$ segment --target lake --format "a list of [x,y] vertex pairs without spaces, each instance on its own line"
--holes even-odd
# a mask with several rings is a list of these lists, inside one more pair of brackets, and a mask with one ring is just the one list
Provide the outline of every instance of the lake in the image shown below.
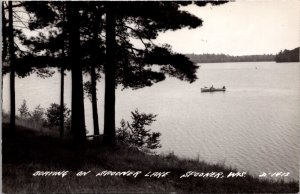
[[[122,118],[130,120],[130,112],[137,108],[141,112],[158,114],[157,120],[150,128],[162,133],[161,141],[162,147],[157,152],[162,153],[174,152],[177,156],[192,158],[199,158],[212,163],[220,163],[250,172],[255,175],[264,172],[288,172],[292,174],[285,180],[294,179],[299,180],[300,122],[300,72],[299,63],[254,62],[256,63],[220,63],[202,64],[197,73],[198,80],[192,84],[173,78],[168,78],[162,82],[146,88],[135,90],[118,88],[116,92],[116,125],[120,127],[119,122]],[[53,102],[59,103],[60,76],[57,72],[53,77],[47,79],[37,78],[35,74],[22,79],[16,78],[16,107],[19,108],[24,98],[30,110],[39,104],[46,108]],[[103,105],[104,89],[103,78],[98,84],[98,107],[100,130],[103,131]],[[3,110],[9,110],[9,76],[5,75],[3,83]],[[86,97],[85,104],[86,124],[89,131],[92,132],[92,114],[90,101]],[[226,86],[227,92],[201,93],[200,88],[206,86],[210,87],[212,83],[216,87]],[[70,108],[71,85],[69,72],[66,77],[65,101]]]

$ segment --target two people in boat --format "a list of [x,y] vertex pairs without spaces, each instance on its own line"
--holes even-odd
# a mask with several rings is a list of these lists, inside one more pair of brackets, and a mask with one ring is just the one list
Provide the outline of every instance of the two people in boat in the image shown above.
[[[213,87],[213,84],[210,88],[211,90],[216,88]],[[223,85],[222,89],[226,89],[225,85],[224,87]]]
[[[215,89],[213,85],[208,89],[213,90]],[[223,85],[222,89],[226,90],[226,87],[224,86]],[[205,88],[207,88],[206,86]]]

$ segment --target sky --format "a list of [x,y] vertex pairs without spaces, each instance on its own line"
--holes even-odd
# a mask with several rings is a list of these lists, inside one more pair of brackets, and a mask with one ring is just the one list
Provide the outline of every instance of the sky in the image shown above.
[[204,7],[200,7],[193,5],[181,8],[188,11],[203,20],[203,25],[195,29],[189,29],[185,28],[177,31],[168,31],[159,35],[155,42],[159,44],[170,44],[175,52],[186,54],[191,53],[199,54],[208,53],[236,55],[269,54],[275,54],[284,49],[292,49],[298,47],[300,42],[300,0],[241,0],[232,2],[217,6],[211,6],[210,4]]

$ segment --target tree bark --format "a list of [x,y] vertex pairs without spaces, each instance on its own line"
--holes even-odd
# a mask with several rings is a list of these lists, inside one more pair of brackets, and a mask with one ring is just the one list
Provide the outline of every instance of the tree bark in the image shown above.
[[65,40],[64,42],[65,36],[65,17],[65,3],[63,6],[63,25],[64,23],[62,34],[62,56],[61,73],[61,80],[60,97],[60,137],[62,138],[64,135],[64,77],[65,53]]
[[95,8],[94,18],[93,31],[93,39],[94,43],[93,56],[93,61],[91,64],[91,73],[90,71],[91,77],[91,89],[92,103],[93,121],[94,131],[94,135],[99,135],[99,123],[98,119],[97,102],[97,88],[96,90],[97,84],[97,79],[95,69],[97,55],[98,39],[98,35],[99,27],[98,29],[99,22],[100,22],[98,18],[97,13],[98,10]]
[[9,43],[9,47],[10,63],[10,128],[11,132],[14,132],[15,130],[15,53],[13,29],[13,18],[12,1],[10,1],[8,2],[9,20],[8,39]]
[[7,22],[5,17],[4,2],[2,2],[2,43],[3,45],[2,50],[3,48],[2,53],[2,61],[6,61],[5,60],[7,56],[7,37],[6,22]]
[[78,149],[84,147],[86,139],[85,118],[84,113],[83,84],[81,60],[80,51],[80,44],[79,21],[79,12],[78,7],[79,2],[67,2],[67,10],[69,37],[69,46],[71,67],[72,89],[72,108],[71,128],[74,140],[75,145]]
[[115,47],[116,42],[115,38],[116,34],[115,29],[116,24],[114,12],[112,2],[107,2],[106,7],[106,52],[105,75],[105,96],[104,119],[104,144],[115,146],[115,59],[114,55],[116,46]]
[[96,66],[92,65],[91,70],[91,87],[92,103],[93,119],[94,131],[94,135],[99,135],[99,124],[98,119],[97,102],[96,83],[97,77],[96,79],[95,67]]
[[[61,80],[60,97],[60,137],[63,137],[64,135],[64,65],[64,61],[61,65]],[[64,48],[63,51],[63,56],[62,56],[64,59]]]

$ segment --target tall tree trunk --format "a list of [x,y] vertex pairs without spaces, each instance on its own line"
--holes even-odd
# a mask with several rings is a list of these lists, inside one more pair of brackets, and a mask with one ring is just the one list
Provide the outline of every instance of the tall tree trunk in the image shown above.
[[[4,8],[5,8],[4,3],[3,1],[2,4],[2,65],[3,63],[6,59],[7,55],[7,35],[6,24],[6,20]],[[1,84],[1,91],[3,91],[3,77],[2,75]],[[1,107],[3,107],[3,102],[1,102]]]
[[97,83],[97,79],[95,71],[95,65],[97,57],[97,53],[98,49],[97,50],[98,44],[98,34],[99,30],[98,26],[100,21],[99,18],[99,16],[97,16],[97,8],[95,8],[94,18],[93,31],[93,40],[94,44],[93,55],[93,61],[91,64],[91,73],[90,71],[91,77],[91,88],[92,102],[93,120],[94,131],[94,135],[99,135],[99,123],[98,119],[97,102],[97,91],[96,87]]
[[97,80],[95,70],[95,66],[93,63],[91,66],[91,87],[92,103],[93,119],[94,131],[94,135],[99,135],[99,125],[98,118],[97,103],[96,84]]
[[9,27],[8,32],[9,46],[10,64],[10,128],[11,132],[14,132],[15,130],[15,55],[13,31],[13,18],[12,1],[9,1],[8,3],[9,17]]
[[60,137],[63,137],[64,135],[64,57],[65,59],[64,54],[64,47],[62,53],[63,63],[61,65],[61,80],[60,97]]
[[116,45],[115,47],[116,42],[115,37],[116,36],[115,27],[116,23],[115,18],[112,2],[107,2],[106,7],[106,52],[105,75],[105,96],[104,119],[104,143],[113,146],[115,145],[115,63],[114,56]]
[[2,61],[6,61],[5,60],[7,56],[7,37],[6,22],[7,22],[5,17],[4,2],[2,2],[2,46],[3,44],[2,51]]
[[79,2],[67,2],[67,10],[69,37],[69,45],[71,69],[72,85],[72,108],[71,128],[73,135],[75,146],[78,148],[83,148],[86,140],[85,118],[84,113],[83,83],[80,50],[80,44],[79,21],[79,9],[78,11]]
[[64,135],[64,78],[65,54],[65,19],[65,2],[63,5],[63,24],[64,24],[62,28],[63,32],[62,33],[62,56],[61,73],[61,80],[60,97],[60,137],[62,138]]

